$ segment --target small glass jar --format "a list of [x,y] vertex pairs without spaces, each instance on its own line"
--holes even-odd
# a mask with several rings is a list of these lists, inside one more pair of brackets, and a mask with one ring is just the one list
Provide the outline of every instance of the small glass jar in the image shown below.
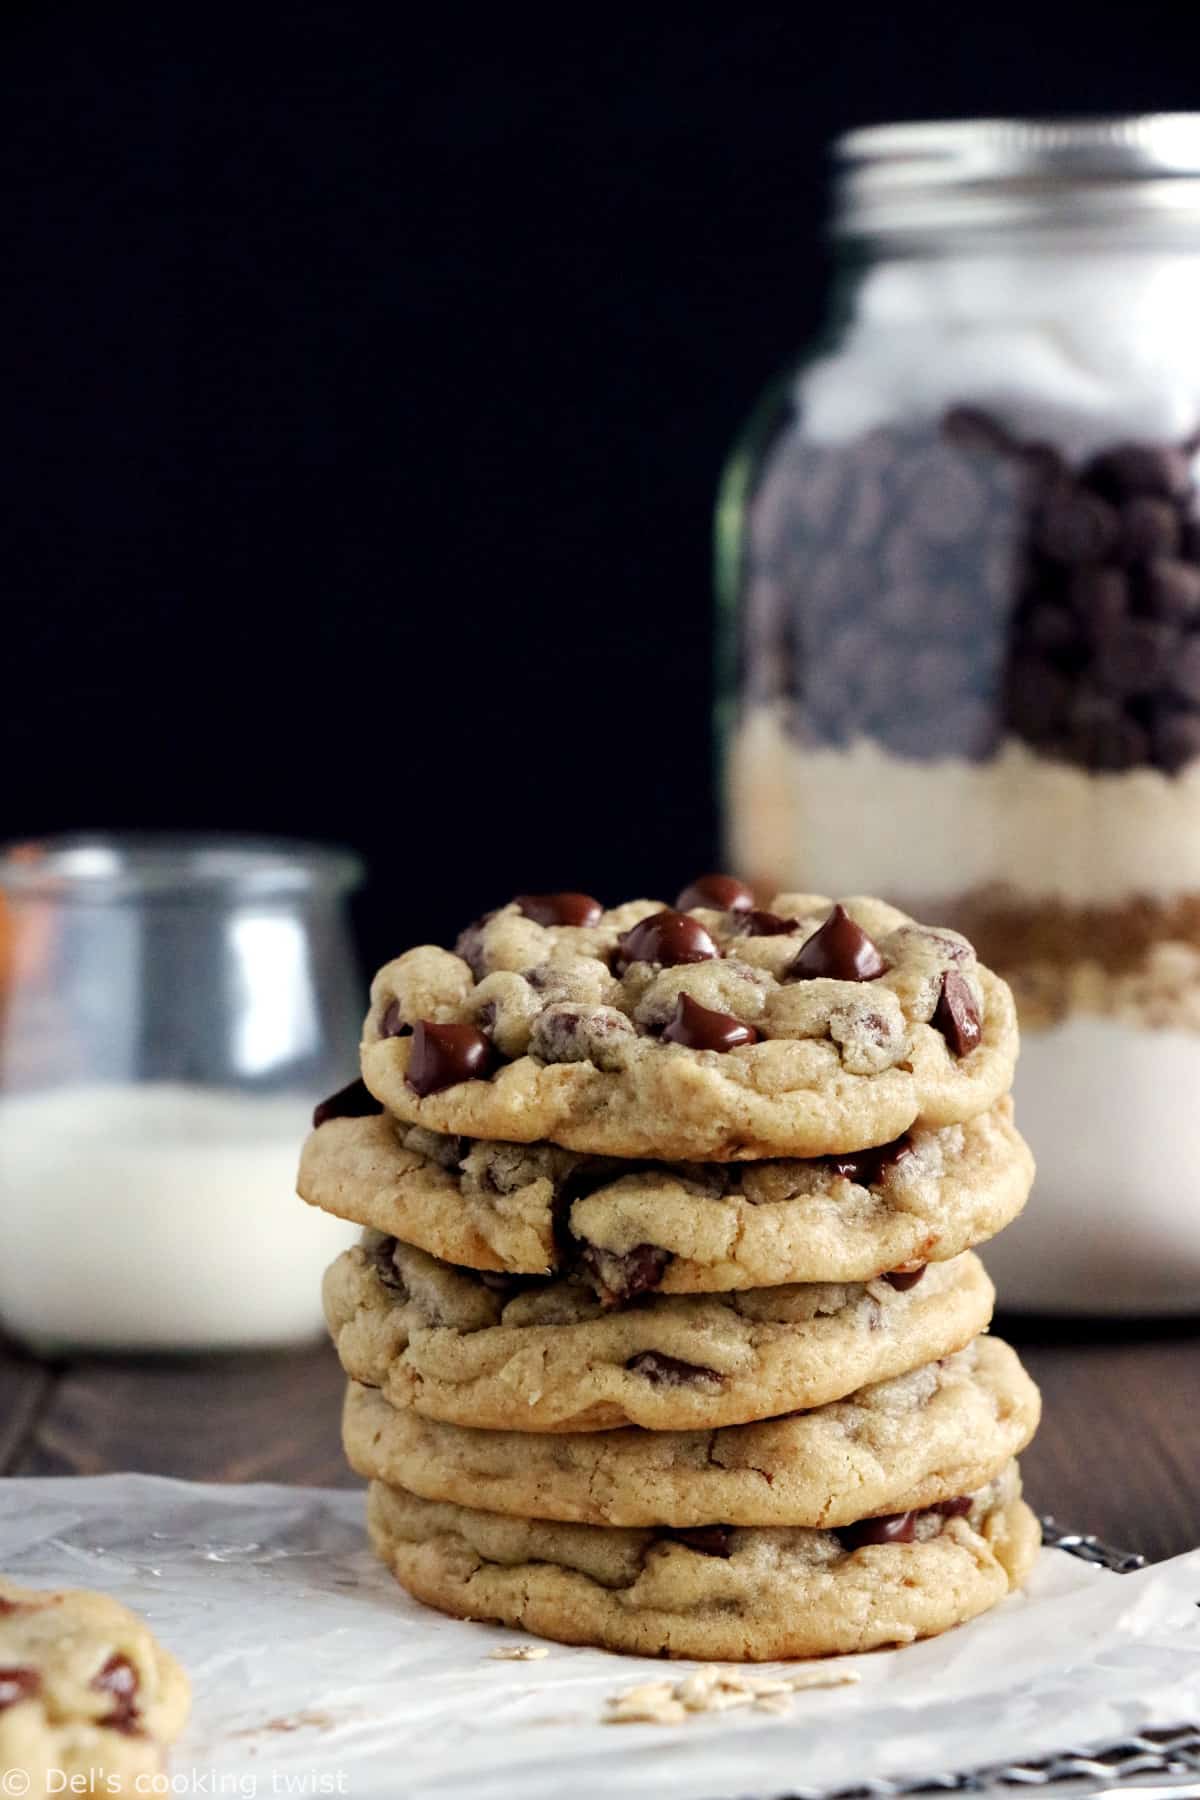
[[313,846],[211,838],[74,837],[0,850],[0,1326],[38,1352],[199,1350],[297,1343],[320,1332],[320,1273],[354,1233],[350,1227],[302,1205],[295,1197],[295,1169],[314,1100],[345,1082],[355,1070],[362,1000],[344,901],[361,876],[353,856]]
[[814,354],[767,395],[728,465],[717,515],[723,670],[721,710],[729,862],[762,888],[881,893],[925,918],[960,927],[1016,988],[1024,1034],[1016,1106],[1041,1170],[1032,1208],[988,1255],[1006,1303],[1047,1311],[1182,1312],[1200,1305],[1200,1210],[1185,1195],[1200,1178],[1200,568],[1200,115],[1077,122],[996,122],[870,127],[840,141],[836,228],[840,257],[834,324]]

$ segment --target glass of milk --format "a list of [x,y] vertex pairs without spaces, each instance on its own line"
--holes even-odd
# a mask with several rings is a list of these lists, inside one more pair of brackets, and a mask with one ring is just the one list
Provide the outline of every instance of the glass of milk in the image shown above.
[[36,1351],[191,1351],[300,1343],[320,1333],[320,1273],[353,1234],[350,1227],[296,1202],[293,1176],[313,1102],[355,1074],[362,1000],[345,905],[362,873],[357,859],[341,850],[271,840],[99,835],[46,840],[0,849],[0,1328]]

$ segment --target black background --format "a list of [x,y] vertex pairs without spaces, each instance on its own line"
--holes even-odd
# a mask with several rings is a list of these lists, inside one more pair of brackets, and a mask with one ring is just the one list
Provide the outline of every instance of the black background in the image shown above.
[[366,852],[374,875],[359,916],[371,961],[453,926],[519,888],[582,887],[608,899],[673,889],[717,854],[710,758],[710,515],[721,459],[758,391],[811,334],[823,310],[823,145],[837,129],[886,117],[1187,106],[1200,100],[1191,8],[976,7],[566,8],[558,14],[331,4],[147,4],[7,5],[0,21],[7,469],[2,531],[7,624],[5,836],[91,825],[259,830],[340,839]]

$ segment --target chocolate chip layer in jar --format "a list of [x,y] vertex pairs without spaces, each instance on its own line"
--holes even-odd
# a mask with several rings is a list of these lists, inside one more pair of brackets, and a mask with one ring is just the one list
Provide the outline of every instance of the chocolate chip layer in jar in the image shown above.
[[[1200,1056],[1200,349],[1190,322],[1200,299],[1200,122],[1126,121],[1077,127],[913,126],[855,134],[841,145],[839,232],[857,259],[838,338],[776,395],[731,463],[720,507],[719,572],[726,635],[725,788],[729,862],[763,891],[818,884],[837,892],[883,891],[914,913],[961,930],[1016,991],[1023,1029],[1016,1108],[1039,1165],[1039,1204],[990,1257],[1006,1303],[1053,1311],[1190,1311],[1200,1284],[1200,1219],[1153,1173],[1166,1141],[1185,1180],[1200,1173],[1200,1133],[1191,1127]],[[1167,179],[1180,209],[1169,228],[1150,205]]]

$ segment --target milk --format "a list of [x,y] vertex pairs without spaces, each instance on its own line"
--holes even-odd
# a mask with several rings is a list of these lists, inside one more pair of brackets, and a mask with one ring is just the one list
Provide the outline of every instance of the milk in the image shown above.
[[223,1349],[293,1344],[315,1337],[321,1332],[320,1282],[323,1269],[357,1235],[354,1227],[304,1206],[295,1196],[295,1172],[312,1102],[170,1083],[80,1086],[0,1100],[0,1326],[41,1353],[75,1349],[139,1351]]

